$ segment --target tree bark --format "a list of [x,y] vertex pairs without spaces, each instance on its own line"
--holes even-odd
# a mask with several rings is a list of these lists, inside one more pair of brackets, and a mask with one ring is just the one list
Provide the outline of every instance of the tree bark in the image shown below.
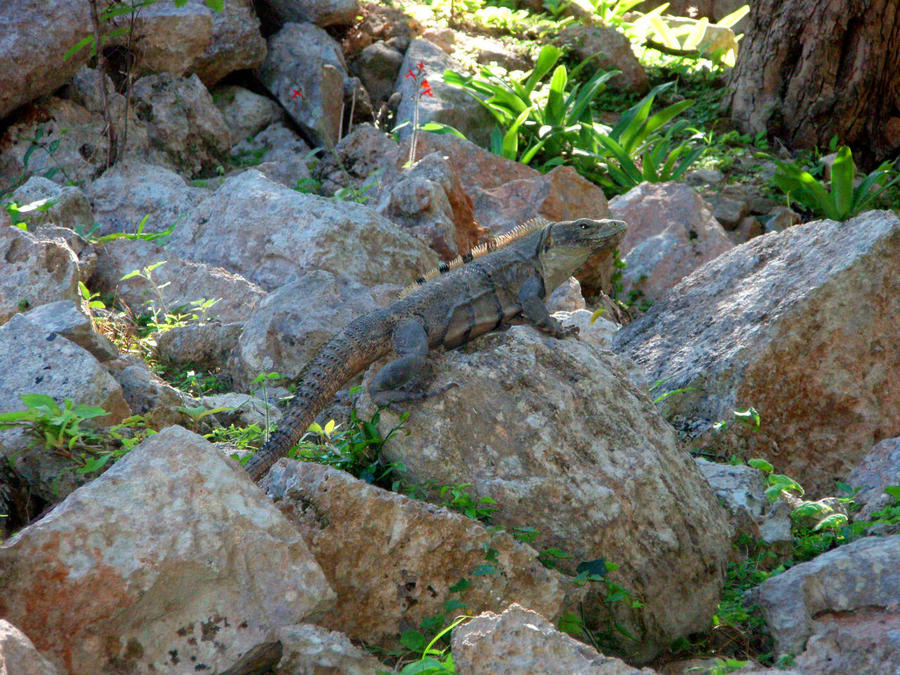
[[869,167],[885,158],[893,158],[900,150],[900,0],[756,0],[751,6],[749,30],[741,44],[741,52],[730,77],[732,92],[723,103],[731,108],[731,119],[740,130],[753,134],[766,130],[792,148],[825,147],[834,135],[853,149],[856,162]]

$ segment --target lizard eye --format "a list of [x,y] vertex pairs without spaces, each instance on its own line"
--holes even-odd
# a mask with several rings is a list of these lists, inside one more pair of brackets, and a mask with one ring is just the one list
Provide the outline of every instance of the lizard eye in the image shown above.
[[585,222],[583,221],[579,224],[581,229],[584,230],[588,229],[589,225]]

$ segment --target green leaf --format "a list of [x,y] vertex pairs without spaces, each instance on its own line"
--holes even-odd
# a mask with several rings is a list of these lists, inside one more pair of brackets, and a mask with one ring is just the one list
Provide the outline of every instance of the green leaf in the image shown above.
[[59,415],[61,411],[53,398],[49,396],[41,394],[21,394],[19,397],[27,408],[45,410],[53,414]]
[[605,559],[601,557],[596,559],[579,563],[576,568],[576,572],[580,574],[596,575],[601,577],[606,576],[608,569]]
[[691,30],[683,44],[683,49],[693,51],[697,50],[698,46],[705,35],[707,26],[709,25],[709,21],[706,17],[702,17],[696,21],[696,23]]
[[86,46],[91,44],[91,56],[95,55],[95,51],[94,43],[95,39],[93,35],[89,35],[80,40],[63,55],[63,61],[67,61],[75,54]]
[[754,468],[758,469],[770,475],[774,470],[773,465],[764,459],[760,458],[754,458],[747,461],[747,465]]
[[205,0],[208,7],[214,11],[218,13],[224,11],[224,0]]
[[730,28],[740,21],[750,10],[749,5],[745,4],[733,12],[720,19],[716,24],[718,26],[722,26]]
[[579,639],[583,637],[583,623],[580,616],[570,611],[564,611],[558,622],[558,629],[563,632],[567,633],[571,636]]
[[409,650],[415,652],[423,652],[428,642],[424,635],[418,631],[414,630],[406,630],[401,634],[400,643]]
[[832,166],[831,175],[831,193],[836,212],[841,220],[847,219],[853,213],[853,182],[855,175],[855,166],[850,148],[843,145],[838,151],[837,156]]
[[885,487],[884,492],[891,496],[899,502],[900,502],[900,485],[893,485]]
[[534,89],[537,84],[554,66],[562,54],[562,50],[552,45],[544,45],[540,51],[533,70],[525,81],[524,86],[529,95]]
[[848,522],[848,517],[841,513],[835,513],[820,521],[813,529],[813,531],[820,531],[826,529],[837,529],[839,528]]
[[772,503],[776,502],[780,497],[783,487],[777,484],[771,486],[766,489],[765,494],[767,500]]
[[566,111],[564,100],[564,94],[567,81],[567,74],[565,66],[559,65],[554,71],[550,84],[550,88],[547,102],[545,110],[546,111],[544,123],[554,127],[564,126],[566,121],[565,115]]

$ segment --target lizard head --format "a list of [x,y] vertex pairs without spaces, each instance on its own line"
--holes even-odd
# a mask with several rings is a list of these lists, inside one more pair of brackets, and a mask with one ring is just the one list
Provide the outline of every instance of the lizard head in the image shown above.
[[539,254],[544,272],[545,285],[550,289],[559,285],[585,263],[591,255],[604,249],[611,249],[618,245],[624,237],[627,227],[626,223],[620,220],[580,218],[575,220],[552,223],[545,230]]

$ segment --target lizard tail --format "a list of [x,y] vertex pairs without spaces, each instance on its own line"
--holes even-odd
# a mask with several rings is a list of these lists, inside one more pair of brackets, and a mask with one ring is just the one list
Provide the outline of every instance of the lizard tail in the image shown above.
[[293,400],[279,421],[278,428],[270,435],[268,440],[251,458],[245,467],[253,480],[259,480],[273,464],[297,443],[321,411],[348,380],[390,351],[393,325],[392,317],[387,311],[381,310],[356,319],[324,345],[303,370],[298,380]]

